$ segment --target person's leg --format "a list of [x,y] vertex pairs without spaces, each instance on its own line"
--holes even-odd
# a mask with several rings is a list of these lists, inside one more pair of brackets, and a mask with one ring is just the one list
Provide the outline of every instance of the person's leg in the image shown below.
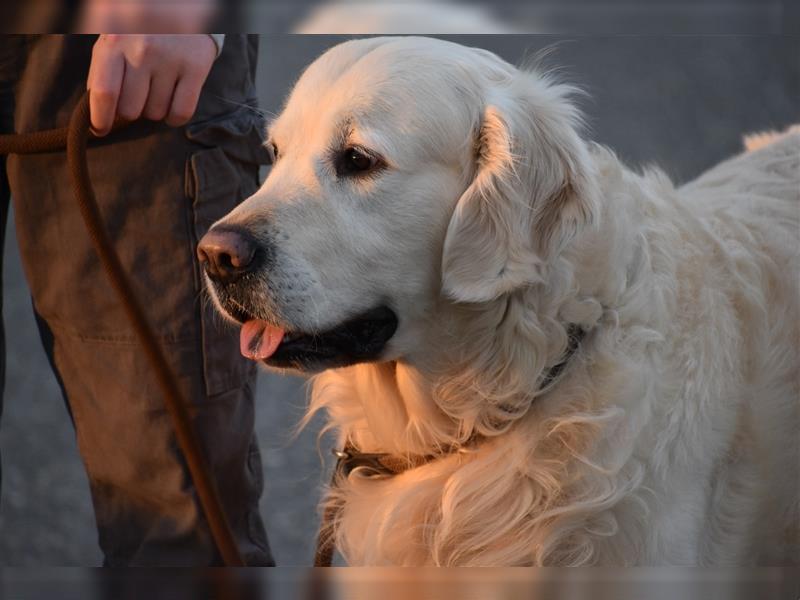
[[[5,367],[6,363],[5,350],[5,342],[3,312],[3,261],[6,223],[10,197],[10,193],[6,171],[6,162],[5,157],[0,157],[0,417],[2,417],[3,407],[3,397],[5,382]],[[0,485],[2,485],[2,463],[0,459]],[[3,101],[2,94],[0,91],[0,113],[3,109],[2,107]],[[0,126],[0,134],[4,133],[4,129]]]
[[[154,376],[91,247],[70,191],[63,153],[11,158],[9,168],[20,248],[44,342],[58,373],[73,415],[80,450],[89,477],[102,549],[108,565],[206,565],[219,563],[196,499]],[[268,565],[273,563],[258,509],[263,474],[253,432],[254,367],[239,355],[236,332],[221,324],[203,298],[199,270],[194,257],[196,242],[209,226],[257,187],[257,166],[230,157],[220,146],[225,140],[204,146],[190,138],[205,130],[198,122],[183,130],[140,121],[89,149],[90,171],[106,227],[163,343],[184,394],[192,405],[195,422],[237,541],[249,564]],[[41,39],[33,49],[18,93],[17,130],[28,131],[62,125],[81,93],[92,41],[69,36]],[[213,121],[244,147],[242,123],[230,124],[242,115],[217,114]],[[232,61],[233,68],[246,68],[246,60]]]
[[[14,101],[13,87],[18,77],[24,63],[26,40],[21,36],[4,35],[0,37],[0,134],[5,134],[13,132],[13,123]],[[3,259],[8,210],[10,201],[10,190],[6,168],[6,156],[0,156],[0,417],[2,417],[6,362],[4,324],[2,313],[3,309]],[[2,466],[0,462],[0,484],[2,484]]]

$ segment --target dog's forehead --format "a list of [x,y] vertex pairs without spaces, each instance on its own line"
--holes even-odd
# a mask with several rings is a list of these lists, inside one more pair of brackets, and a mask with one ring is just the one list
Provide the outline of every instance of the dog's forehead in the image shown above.
[[[481,104],[481,64],[488,58],[472,49],[439,40],[424,38],[371,38],[341,44],[326,52],[309,67],[297,83],[279,119],[274,124],[272,132],[286,138],[292,137],[308,141],[316,138],[329,138],[332,131],[343,122],[379,129],[414,131],[413,124],[461,129]],[[502,62],[492,55],[492,61]]]
[[332,85],[343,77],[367,77],[373,81],[391,80],[400,77],[412,84],[414,79],[423,79],[428,75],[435,75],[431,70],[442,72],[457,63],[470,63],[478,50],[432,38],[410,37],[380,37],[346,42],[335,46],[324,53],[309,66],[298,83],[300,87],[306,82],[314,86]]

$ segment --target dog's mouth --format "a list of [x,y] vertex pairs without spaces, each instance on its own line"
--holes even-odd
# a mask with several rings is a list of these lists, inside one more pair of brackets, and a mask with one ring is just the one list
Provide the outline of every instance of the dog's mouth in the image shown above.
[[253,360],[261,361],[270,366],[280,368],[291,368],[304,371],[315,371],[377,360],[397,328],[398,318],[389,307],[381,306],[360,314],[343,322],[334,328],[320,332],[305,332],[288,330],[252,316],[240,308],[232,312],[232,316],[243,323],[240,334],[240,350],[243,355]]

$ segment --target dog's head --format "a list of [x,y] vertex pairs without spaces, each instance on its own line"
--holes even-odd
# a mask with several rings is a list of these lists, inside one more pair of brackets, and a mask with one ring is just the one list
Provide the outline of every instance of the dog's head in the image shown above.
[[312,371],[366,361],[408,359],[434,329],[446,307],[454,302],[483,303],[542,280],[542,270],[594,213],[591,163],[576,130],[578,114],[567,98],[571,89],[549,82],[546,77],[516,69],[489,52],[426,38],[374,38],[343,43],[327,52],[307,69],[292,93],[282,114],[270,126],[268,143],[275,156],[273,169],[260,190],[214,226],[198,247],[213,298],[227,316],[242,323],[242,352],[270,365]]

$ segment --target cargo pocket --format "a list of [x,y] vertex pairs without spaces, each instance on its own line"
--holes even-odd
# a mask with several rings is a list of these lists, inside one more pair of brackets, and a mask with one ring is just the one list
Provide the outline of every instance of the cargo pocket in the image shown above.
[[[230,159],[221,148],[216,147],[197,151],[187,160],[186,177],[186,194],[192,204],[194,247],[213,224],[229,212],[257,188],[257,165],[244,164]],[[207,396],[215,396],[242,386],[246,378],[253,374],[256,364],[240,355],[238,329],[226,321],[218,314],[205,290],[201,293],[200,304],[204,378]],[[205,287],[199,265],[195,260],[195,269],[198,289]]]
[[197,144],[210,148],[223,148],[228,156],[240,162],[261,165],[269,164],[270,156],[264,144],[264,138],[266,131],[265,117],[252,106],[241,106],[235,111],[207,120],[191,124],[185,128],[185,134],[188,139]]

